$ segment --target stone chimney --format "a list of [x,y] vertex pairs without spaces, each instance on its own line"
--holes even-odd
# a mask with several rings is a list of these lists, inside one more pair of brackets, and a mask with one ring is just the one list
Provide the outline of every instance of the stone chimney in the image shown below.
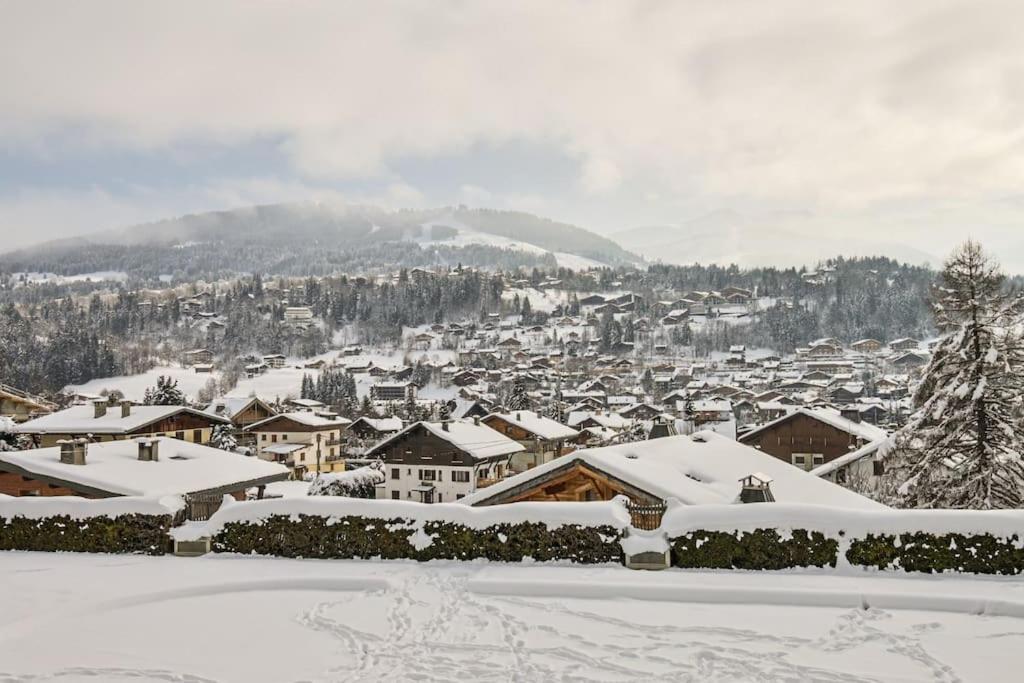
[[62,440],[58,442],[60,447],[60,462],[63,464],[76,465],[85,465],[87,452],[87,440],[83,438],[79,439]]
[[480,418],[478,414],[473,417],[473,424],[479,426],[480,422]]
[[107,402],[104,400],[93,401],[94,413],[94,418],[100,418],[106,415],[107,407]]
[[448,421],[442,421],[441,426],[442,430],[447,432],[449,429]]
[[159,440],[155,439],[138,439],[138,461],[152,462],[159,461],[158,452]]
[[121,417],[126,418],[130,416],[132,406],[131,401],[127,400],[122,400],[120,404],[121,410]]
[[516,415],[516,421],[522,421],[521,418],[522,417],[520,412],[517,412]]

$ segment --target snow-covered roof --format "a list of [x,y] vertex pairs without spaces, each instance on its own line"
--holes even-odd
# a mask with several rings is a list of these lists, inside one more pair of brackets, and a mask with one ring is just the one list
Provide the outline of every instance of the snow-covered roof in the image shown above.
[[260,449],[264,452],[280,455],[287,455],[299,450],[309,447],[312,444],[306,443],[293,443],[283,442],[265,446]]
[[771,479],[771,489],[776,501],[788,503],[805,503],[855,509],[884,509],[881,504],[810,474],[772,456],[713,432],[703,431],[690,436],[677,436],[576,451],[480,490],[458,501],[470,505],[487,500],[500,493],[528,483],[550,472],[577,462],[590,466],[664,500],[675,498],[686,505],[729,504],[737,501],[741,491],[740,479],[754,474]]
[[618,430],[626,428],[631,424],[630,420],[616,413],[599,413],[588,411],[571,411],[568,417],[567,422],[570,426],[577,427],[583,422],[591,419],[600,426]]
[[403,423],[400,417],[373,418],[364,416],[357,419],[353,424],[358,423],[363,423],[368,425],[375,430],[379,432],[396,432],[402,429]]
[[484,423],[493,418],[497,418],[521,428],[543,439],[549,440],[570,439],[578,436],[579,432],[574,429],[549,418],[542,416],[535,412],[526,410],[521,410],[505,413],[493,413],[483,418]]
[[[6,465],[42,479],[51,479],[76,485],[83,488],[116,495],[135,496],[173,495],[228,488],[238,484],[253,486],[263,482],[285,479],[290,471],[281,465],[227,451],[168,437],[156,437],[143,439],[119,440],[88,444],[85,466],[60,463],[60,447],[0,453],[0,469]],[[142,461],[138,459],[140,441],[157,443],[158,461]]]
[[850,464],[867,457],[873,457],[876,453],[883,455],[891,446],[893,442],[893,436],[868,442],[860,448],[838,457],[822,465],[812,469],[810,473],[815,476],[824,477]]
[[287,419],[300,424],[312,427],[343,427],[350,424],[352,421],[342,417],[328,418],[308,411],[299,411],[278,414],[264,419],[245,427],[247,431],[280,419]]
[[127,434],[138,430],[148,425],[171,417],[182,412],[198,416],[214,422],[229,424],[230,419],[184,406],[173,405],[167,406],[131,406],[130,415],[123,417],[120,405],[109,406],[104,415],[96,418],[93,405],[81,405],[72,407],[22,423],[17,428],[18,433],[39,434]]
[[743,435],[744,440],[748,439],[757,434],[780,423],[793,418],[797,415],[804,415],[820,421],[843,431],[859,437],[866,441],[874,441],[884,439],[889,435],[885,430],[874,425],[864,422],[856,422],[843,417],[838,411],[830,408],[800,408],[794,411],[758,427]]
[[367,455],[380,451],[392,442],[403,437],[411,431],[422,428],[478,460],[498,457],[526,450],[523,446],[486,425],[460,421],[449,421],[445,429],[441,423],[421,421],[410,425],[398,433],[382,441],[371,449]]
[[221,397],[213,401],[203,409],[203,412],[209,415],[231,418],[247,408],[254,401],[259,401],[254,397]]

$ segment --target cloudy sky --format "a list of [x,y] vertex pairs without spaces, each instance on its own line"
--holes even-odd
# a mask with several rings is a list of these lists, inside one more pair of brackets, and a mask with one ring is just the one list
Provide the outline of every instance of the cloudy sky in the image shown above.
[[274,2],[61,2],[0,0],[0,248],[201,210],[301,199],[328,199],[403,207],[461,203],[536,212],[608,233],[644,225],[677,225],[725,209],[769,230],[774,217],[797,212],[822,235],[900,242],[938,257],[967,234],[989,243],[1010,267],[1024,271],[1024,46],[1024,3],[1017,1],[787,2],[586,1]]

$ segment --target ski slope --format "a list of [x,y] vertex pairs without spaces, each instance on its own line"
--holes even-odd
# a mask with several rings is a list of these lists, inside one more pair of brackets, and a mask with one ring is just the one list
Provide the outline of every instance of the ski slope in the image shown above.
[[[4,609],[0,611],[0,681],[172,681],[198,683],[237,681],[555,681],[691,680],[696,681],[1016,681],[1024,642],[1024,622],[1005,613],[1024,615],[1024,586],[1018,581],[770,573],[634,572],[620,567],[287,560],[228,556],[182,558],[0,552],[0,582],[4,587]],[[962,606],[935,597],[963,596]]]

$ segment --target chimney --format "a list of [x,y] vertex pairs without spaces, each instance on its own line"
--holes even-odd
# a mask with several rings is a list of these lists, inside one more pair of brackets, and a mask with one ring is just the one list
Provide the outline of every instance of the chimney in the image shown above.
[[518,412],[516,414],[516,419],[517,421],[521,421],[521,414],[522,413]]
[[153,462],[158,461],[158,450],[159,440],[155,439],[140,439],[138,442],[138,461]]
[[130,400],[122,400],[120,404],[121,410],[121,417],[124,418],[129,417],[131,413],[131,409],[132,405]]
[[62,440],[58,442],[60,447],[60,462],[63,464],[76,465],[86,465],[86,459],[87,439],[78,439]]
[[449,431],[448,421],[442,421],[441,426],[443,431]]
[[106,413],[107,409],[107,402],[103,400],[93,401],[94,413],[94,418],[99,418],[103,417]]
[[776,502],[770,487],[772,480],[770,476],[760,473],[755,473],[740,480],[742,486],[739,500],[742,503],[751,503]]

